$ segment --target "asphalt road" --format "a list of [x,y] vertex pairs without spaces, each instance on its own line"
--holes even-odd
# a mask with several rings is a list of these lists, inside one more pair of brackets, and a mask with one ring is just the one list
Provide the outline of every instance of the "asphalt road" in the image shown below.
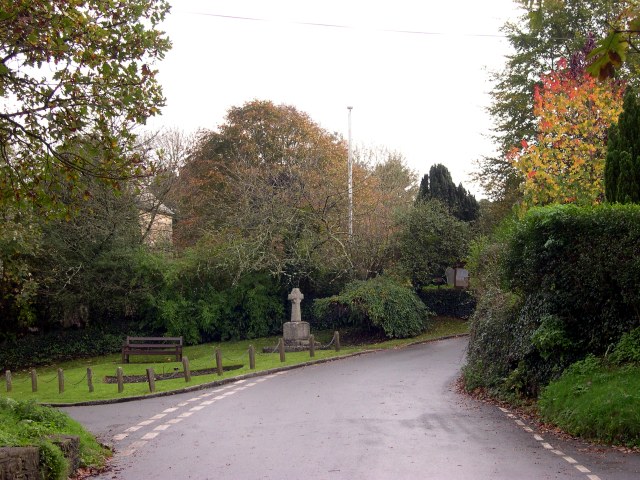
[[376,353],[270,375],[201,392],[95,407],[76,407],[64,409],[106,443],[113,445],[116,451],[111,470],[95,478],[136,480],[143,479],[368,479],[530,479],[631,480],[640,478],[640,456],[607,449],[598,449],[543,433],[512,413],[456,393],[453,384],[464,362],[466,339],[457,338],[396,350]]

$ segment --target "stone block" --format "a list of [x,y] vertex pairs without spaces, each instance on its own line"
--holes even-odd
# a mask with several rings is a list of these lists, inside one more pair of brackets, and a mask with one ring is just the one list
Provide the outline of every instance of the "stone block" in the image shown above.
[[41,475],[39,469],[39,451],[37,447],[0,447],[0,480],[41,480]]
[[285,322],[283,328],[283,334],[285,345],[289,343],[294,344],[303,341],[308,341],[310,333],[310,324],[307,322]]

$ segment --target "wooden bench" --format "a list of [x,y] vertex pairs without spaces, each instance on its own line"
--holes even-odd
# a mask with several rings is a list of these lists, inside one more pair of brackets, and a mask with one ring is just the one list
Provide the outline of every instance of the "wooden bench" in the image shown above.
[[176,355],[176,361],[182,361],[182,355],[183,337],[133,337],[127,336],[122,348],[122,363],[129,363],[129,355]]

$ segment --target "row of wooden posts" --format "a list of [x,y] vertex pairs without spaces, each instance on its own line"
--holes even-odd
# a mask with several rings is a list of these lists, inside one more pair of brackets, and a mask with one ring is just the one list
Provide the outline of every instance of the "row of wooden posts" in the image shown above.
[[[155,392],[155,373],[153,368],[146,368],[146,374],[150,392]],[[124,375],[122,367],[117,367],[116,374],[118,393],[124,392]],[[188,357],[183,356],[182,360],[185,382],[191,382],[191,374]],[[223,375],[222,354],[220,349],[216,349],[215,355],[217,375]],[[64,393],[65,387],[65,382],[64,371],[60,368],[57,372],[59,394]],[[281,363],[286,360],[284,338],[280,338],[277,346]],[[93,372],[91,368],[87,368],[86,374],[88,389],[90,393],[94,391],[93,378]],[[255,349],[253,345],[250,345],[248,350],[249,358],[249,365],[251,370],[255,369]],[[31,378],[32,392],[37,392],[38,388],[38,378],[36,370],[32,369],[30,373]],[[6,370],[5,375],[7,392],[12,392],[12,374],[10,370]],[[332,341],[335,351],[340,351],[340,343],[339,332],[336,331]],[[310,357],[315,357],[315,340],[313,335],[310,336],[309,347]]]

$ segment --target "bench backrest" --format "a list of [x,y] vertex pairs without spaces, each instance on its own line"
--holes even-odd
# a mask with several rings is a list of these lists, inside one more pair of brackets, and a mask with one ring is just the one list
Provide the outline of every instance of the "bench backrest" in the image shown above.
[[183,345],[183,337],[133,337],[127,336],[125,345],[148,344],[155,344],[159,346],[166,345]]

